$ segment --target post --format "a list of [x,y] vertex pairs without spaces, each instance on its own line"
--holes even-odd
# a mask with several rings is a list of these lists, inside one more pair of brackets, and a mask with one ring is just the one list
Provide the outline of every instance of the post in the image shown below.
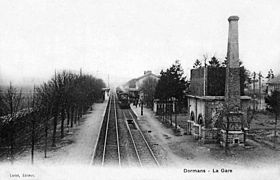
[[259,75],[259,101],[260,99],[259,104],[259,109],[262,109],[261,105],[262,105],[261,101],[262,99],[261,92],[262,86],[261,85],[261,81],[262,75],[260,71],[258,75]]
[[[171,126],[173,126],[173,119],[172,120],[173,110],[172,110],[173,109],[172,106],[170,107],[171,109],[170,109],[170,115],[171,115]],[[172,105],[172,104],[171,104]]]
[[164,101],[163,106],[163,122],[165,122],[165,117],[166,113],[165,115],[166,111],[166,101]]
[[160,107],[161,105],[161,112],[160,110],[161,114],[160,112],[161,116],[162,123],[163,121],[163,103],[161,103]]
[[176,99],[175,101],[174,113],[175,119],[175,129],[177,129],[177,106],[176,108],[177,104]]
[[253,111],[254,113],[256,109],[255,96],[256,96],[255,93],[256,95],[255,90],[255,86],[256,78],[256,74],[257,73],[253,72]]
[[141,99],[141,116],[143,116],[143,101]]

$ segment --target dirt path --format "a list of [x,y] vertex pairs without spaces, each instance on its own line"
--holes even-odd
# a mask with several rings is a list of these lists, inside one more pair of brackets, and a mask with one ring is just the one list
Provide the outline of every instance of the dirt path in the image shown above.
[[[160,144],[157,148],[159,158],[166,160],[161,163],[165,166],[172,167],[180,167],[188,165],[188,166],[196,164],[203,162],[202,163],[210,159],[207,152],[210,150],[203,147],[197,147],[197,143],[192,140],[190,136],[182,136],[183,132],[179,133],[174,133],[173,129],[167,127],[162,123],[156,119],[153,113],[149,110],[145,108],[143,116],[138,116],[138,121],[144,131],[145,132],[149,131],[148,136],[149,134],[152,144]],[[140,115],[140,108],[132,107],[136,114]]]

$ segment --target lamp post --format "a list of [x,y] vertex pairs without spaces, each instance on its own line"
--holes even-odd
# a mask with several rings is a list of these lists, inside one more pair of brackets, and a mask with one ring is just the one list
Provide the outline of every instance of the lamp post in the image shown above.
[[143,116],[143,100],[141,100],[141,116]]
[[140,98],[141,112],[141,116],[143,116],[143,105],[144,97],[144,93],[142,92],[140,92]]
[[173,108],[175,123],[175,129],[177,129],[177,99],[174,97],[172,97],[173,104]]

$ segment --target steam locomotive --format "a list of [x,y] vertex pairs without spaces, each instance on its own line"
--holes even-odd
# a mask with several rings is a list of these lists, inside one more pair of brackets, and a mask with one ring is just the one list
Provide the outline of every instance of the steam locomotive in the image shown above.
[[116,90],[118,101],[119,107],[123,109],[131,108],[130,107],[129,97],[128,93],[125,92],[118,87]]
[[116,90],[117,95],[118,99],[118,101],[120,108],[130,108],[130,103],[133,103],[134,105],[138,105],[137,104],[139,100],[139,92],[136,90],[129,89],[125,90],[120,88],[121,87],[117,87]]
[[122,93],[118,93],[118,103],[120,107],[120,108],[125,109],[131,108],[130,107],[129,97],[127,93],[121,92]]

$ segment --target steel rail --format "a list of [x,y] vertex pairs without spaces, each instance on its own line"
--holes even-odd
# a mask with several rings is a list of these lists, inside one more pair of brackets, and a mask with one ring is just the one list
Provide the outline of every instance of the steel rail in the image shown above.
[[115,120],[116,128],[117,142],[118,157],[118,161],[120,167],[121,164],[120,149],[119,139],[118,128],[118,123],[117,112],[116,103],[115,96],[113,96],[114,102],[114,110]]
[[129,113],[132,118],[133,121],[140,133],[145,142],[146,146],[148,147],[149,151],[151,154],[153,158],[157,165],[157,166],[161,166],[160,165],[155,156],[151,148],[142,132],[139,126],[138,127],[138,123],[136,123],[135,119],[131,113],[129,109]]
[[135,153],[136,151],[137,158],[141,167],[143,167],[140,156],[139,155],[136,145],[136,143],[135,142],[129,126],[127,121],[127,117],[124,112],[123,110],[122,112],[124,116],[125,122],[125,123],[129,132],[131,139],[134,147]]
[[[92,152],[91,158],[90,165],[93,165],[94,161],[95,153],[96,155],[97,146],[100,136],[102,127],[103,121],[100,123],[100,125],[96,141],[94,147],[93,154]],[[106,113],[108,107],[110,102],[110,99],[109,99],[106,106],[104,111],[102,115],[102,121],[103,119],[104,120]]]
[[106,129],[104,143],[103,147],[102,162],[102,167],[104,164],[106,151],[106,147],[107,141],[108,130],[110,115],[111,107],[112,95],[111,95],[109,103],[109,106],[107,120]]

